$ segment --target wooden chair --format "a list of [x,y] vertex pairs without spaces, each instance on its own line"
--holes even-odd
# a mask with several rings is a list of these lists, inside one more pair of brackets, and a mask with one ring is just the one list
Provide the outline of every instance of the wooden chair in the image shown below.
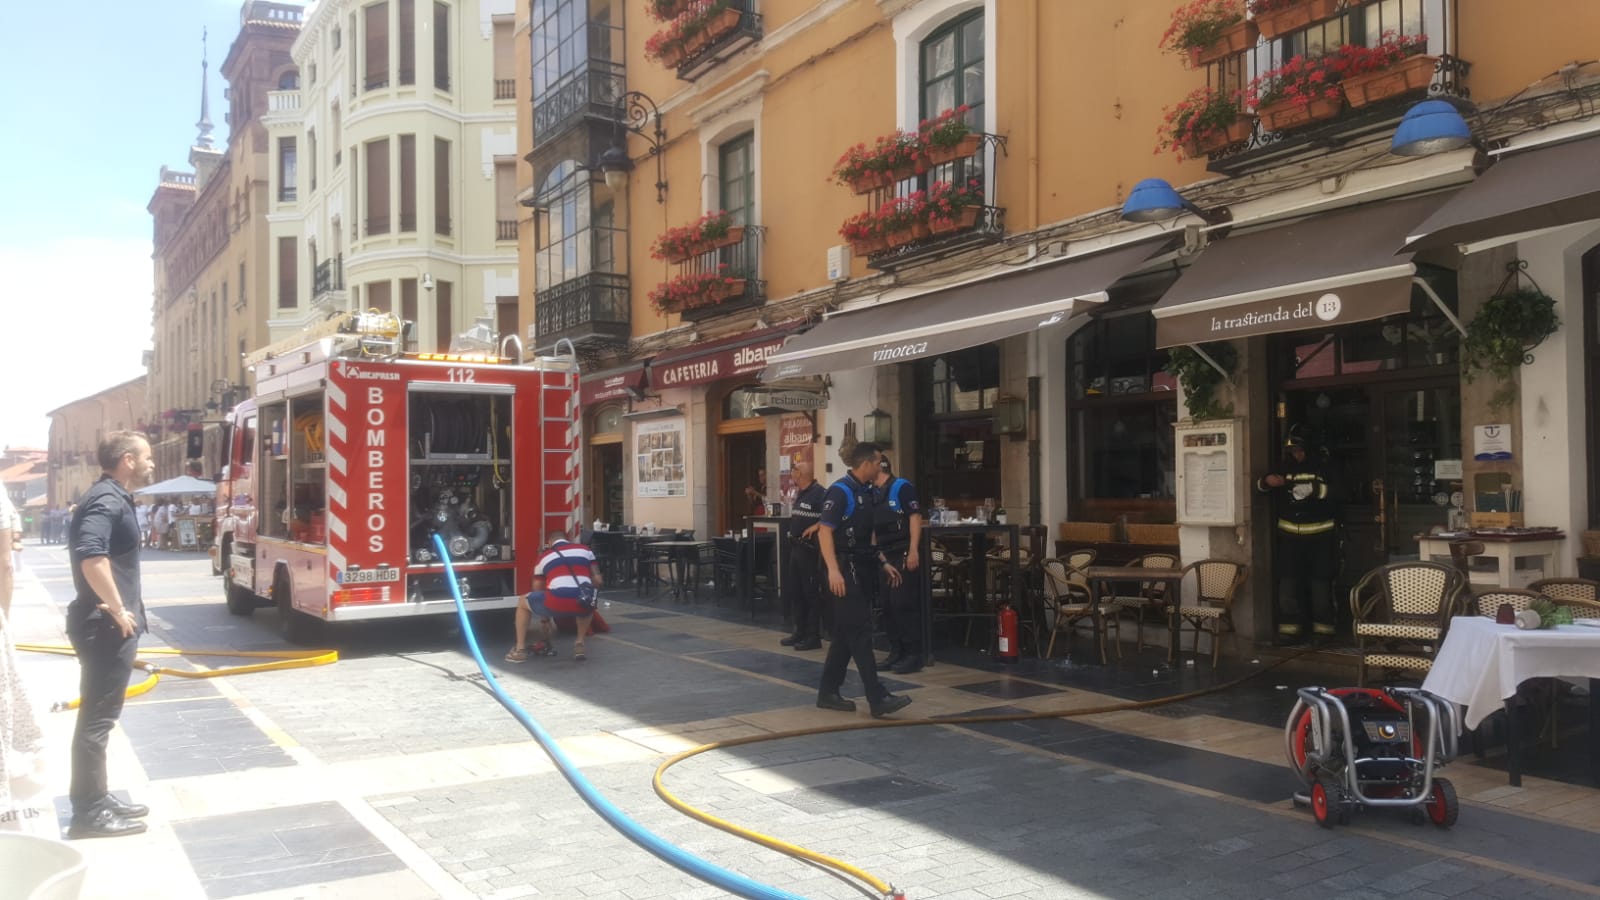
[[1166,613],[1190,624],[1194,630],[1193,653],[1198,654],[1199,638],[1202,630],[1210,634],[1212,646],[1212,668],[1217,668],[1221,634],[1225,630],[1237,640],[1231,610],[1237,592],[1246,579],[1248,566],[1234,561],[1218,559],[1203,559],[1184,567],[1185,574],[1193,572],[1196,578],[1196,595],[1192,604],[1184,604],[1180,595],[1177,605],[1167,604]]
[[1574,618],[1600,618],[1600,582],[1582,578],[1547,578],[1531,583],[1528,589],[1543,595],[1559,605],[1571,608]]
[[1497,588],[1477,593],[1473,599],[1474,607],[1471,611],[1480,616],[1496,619],[1500,605],[1509,604],[1516,613],[1530,608],[1534,601],[1541,599],[1542,595],[1535,591],[1509,588]]
[[1466,540],[1456,540],[1449,543],[1449,547],[1452,563],[1462,576],[1470,582],[1470,564],[1473,557],[1480,556],[1487,552],[1484,543],[1480,541]]
[[[1050,641],[1045,653],[1046,659],[1052,655],[1056,636],[1063,630],[1072,630],[1077,623],[1085,619],[1092,621],[1102,664],[1106,662],[1106,633],[1108,629],[1099,609],[1093,602],[1084,568],[1094,557],[1093,551],[1077,551],[1066,559],[1047,559],[1042,563],[1047,608],[1053,615]],[[1069,560],[1073,557],[1086,560],[1083,566],[1076,566]]]
[[1399,562],[1380,566],[1368,572],[1351,591],[1351,603],[1359,652],[1358,685],[1364,687],[1368,669],[1406,670],[1425,674],[1430,669],[1433,656],[1444,637],[1449,618],[1455,613],[1466,578],[1457,568],[1433,562]]
[[[1108,613],[1115,616],[1130,610],[1134,613],[1137,628],[1136,639],[1138,649],[1142,650],[1142,631],[1147,610],[1164,610],[1166,606],[1166,584],[1162,582],[1138,582],[1137,593],[1130,595],[1116,595],[1103,599],[1103,603],[1109,607]],[[1177,555],[1162,553],[1152,553],[1136,558],[1128,564],[1130,568],[1174,569],[1182,565]]]

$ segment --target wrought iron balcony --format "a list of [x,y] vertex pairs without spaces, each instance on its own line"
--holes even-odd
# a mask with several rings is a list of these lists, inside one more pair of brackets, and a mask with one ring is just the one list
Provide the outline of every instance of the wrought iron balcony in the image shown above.
[[738,13],[738,22],[726,31],[713,36],[702,46],[688,53],[677,67],[677,75],[679,79],[693,82],[744,48],[760,40],[763,35],[763,17],[757,10],[757,0],[729,0],[726,13]]
[[535,292],[535,348],[541,352],[552,348],[557,340],[566,338],[577,344],[588,342],[627,342],[631,332],[631,308],[628,276],[614,273],[590,273]]
[[737,242],[698,254],[679,266],[680,274],[717,274],[743,282],[742,289],[735,293],[725,295],[710,305],[681,309],[681,318],[686,321],[701,321],[734,312],[760,306],[766,302],[766,284],[762,276],[762,246],[766,229],[758,226],[744,227],[742,239]]
[[585,65],[563,75],[543,90],[535,83],[533,111],[535,149],[543,147],[586,119],[608,122],[614,117],[617,100],[626,90],[623,64],[591,58]]
[[345,286],[342,269],[342,255],[319,261],[314,271],[313,307],[319,305],[333,293],[345,291]]

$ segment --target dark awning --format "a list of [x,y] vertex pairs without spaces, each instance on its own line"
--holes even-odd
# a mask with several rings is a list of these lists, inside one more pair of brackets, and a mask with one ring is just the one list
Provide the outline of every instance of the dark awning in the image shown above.
[[649,364],[651,384],[656,388],[686,387],[759,372],[782,346],[785,339],[801,326],[796,324],[748,332],[719,342],[707,342],[665,352],[656,356]]
[[643,390],[647,379],[644,361],[630,365],[594,373],[585,373],[580,378],[580,403],[584,405],[626,397],[631,393],[637,394]]
[[1600,218],[1600,138],[1589,138],[1502,156],[1497,162],[1414,229],[1405,241],[1404,250],[1429,249],[1565,225]]
[[1414,269],[1410,254],[1393,252],[1417,224],[1446,201],[1448,194],[1435,194],[1363,205],[1309,217],[1293,223],[1215,241],[1206,248],[1151,311],[1157,320],[1157,345],[1161,348],[1272,333],[1325,327],[1379,318],[1409,310]]
[[1145,241],[996,278],[988,279],[836,315],[788,342],[769,359],[763,381],[909,361],[989,343],[1065,321],[1076,301],[1104,301],[1108,287],[1174,245],[1174,238]]

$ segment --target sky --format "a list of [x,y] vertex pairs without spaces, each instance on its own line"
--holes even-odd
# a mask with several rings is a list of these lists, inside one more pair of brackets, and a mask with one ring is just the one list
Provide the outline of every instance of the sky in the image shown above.
[[186,171],[200,113],[202,30],[208,31],[210,111],[217,147],[225,142],[223,82],[217,70],[238,30],[242,0],[76,0],[6,0],[0,3],[0,32],[11,37],[0,59],[0,99],[6,120],[0,143],[0,267],[7,281],[0,295],[0,446],[47,447],[50,410],[143,374],[142,352],[151,346],[152,293],[151,220],[146,209],[163,165]]

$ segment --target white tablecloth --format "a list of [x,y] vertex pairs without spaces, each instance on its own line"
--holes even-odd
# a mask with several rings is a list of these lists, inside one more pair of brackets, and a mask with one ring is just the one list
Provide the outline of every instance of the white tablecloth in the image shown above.
[[1501,625],[1487,617],[1457,617],[1452,619],[1448,632],[1422,688],[1442,698],[1466,707],[1464,726],[1474,728],[1495,711],[1504,708],[1504,700],[1515,695],[1518,685],[1529,678],[1565,676],[1600,678],[1600,628],[1574,625],[1538,630],[1520,630],[1512,625]]

